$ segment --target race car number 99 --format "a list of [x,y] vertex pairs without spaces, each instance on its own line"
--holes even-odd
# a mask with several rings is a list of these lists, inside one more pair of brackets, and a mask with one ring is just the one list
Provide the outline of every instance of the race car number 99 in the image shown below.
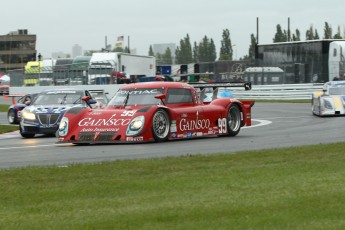
[[227,133],[227,119],[225,118],[219,118],[218,121],[219,132],[220,134],[223,133]]

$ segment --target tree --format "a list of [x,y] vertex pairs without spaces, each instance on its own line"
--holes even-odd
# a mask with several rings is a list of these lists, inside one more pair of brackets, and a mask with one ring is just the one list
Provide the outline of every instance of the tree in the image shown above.
[[281,42],[286,42],[287,40],[287,33],[285,29],[283,33],[281,26],[280,25],[279,23],[276,28],[277,28],[277,30],[274,39],[273,37],[273,41],[274,43]]
[[337,33],[334,35],[334,39],[342,39],[340,28],[338,25]]
[[333,35],[332,37],[332,29],[330,25],[326,22],[325,21],[324,34],[324,39],[332,39]]
[[161,54],[160,53],[156,53],[155,58],[156,56],[156,65],[161,65],[165,64],[163,60],[163,58]]
[[300,31],[297,29],[296,28],[295,34],[292,35],[292,41],[301,41],[300,36]]
[[220,55],[219,60],[232,60],[233,58],[233,52],[232,45],[230,37],[230,33],[228,29],[226,29],[224,30],[223,31],[221,45],[220,51]]
[[111,51],[116,52],[125,52],[124,48],[120,47],[116,47]]
[[316,29],[314,30],[313,26],[311,25],[309,29],[309,30],[306,31],[306,40],[315,40],[320,39],[318,33]]
[[215,61],[217,57],[217,54],[215,44],[212,38],[210,39],[209,50],[209,60],[211,61]]
[[312,24],[309,29],[309,30],[306,31],[306,40],[314,40],[314,30]]
[[193,54],[193,61],[194,63],[198,63],[199,61],[199,48],[196,41],[195,43],[194,41]]
[[172,64],[173,62],[172,58],[172,54],[170,48],[168,47],[165,52],[162,56],[163,65],[164,64]]
[[184,64],[191,63],[193,62],[193,58],[191,45],[189,36],[187,33],[187,36],[183,39],[180,40],[180,46],[177,47],[175,52],[176,58],[176,62],[180,64]]
[[152,45],[150,45],[148,55],[150,56],[154,56],[154,54],[153,50]]
[[250,41],[251,39],[251,43],[249,48],[248,55],[244,56],[243,59],[246,60],[254,60],[255,58],[255,47],[257,43],[257,41],[254,35],[255,34],[251,34]]
[[319,35],[316,29],[315,30],[315,34],[314,32],[315,36],[314,34],[314,39],[320,39]]
[[130,50],[128,46],[125,46],[124,51],[122,52],[126,53],[130,53]]
[[205,35],[201,42],[199,43],[198,50],[199,51],[198,53],[199,61],[202,62],[211,62],[215,61],[216,57],[216,51],[213,39],[210,39]]

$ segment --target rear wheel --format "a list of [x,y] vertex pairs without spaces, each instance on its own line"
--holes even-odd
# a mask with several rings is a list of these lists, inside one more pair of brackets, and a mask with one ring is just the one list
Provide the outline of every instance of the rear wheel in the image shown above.
[[16,123],[15,113],[13,109],[10,109],[8,112],[8,122],[11,124],[16,124],[17,122]]
[[33,138],[35,135],[35,133],[23,133],[22,127],[20,125],[19,127],[20,133],[22,137],[27,138]]
[[228,110],[227,117],[227,130],[228,130],[227,134],[230,136],[235,136],[239,133],[241,126],[241,112],[239,107],[235,104],[232,104]]
[[158,142],[166,141],[168,139],[168,135],[170,130],[170,120],[168,115],[166,111],[162,109],[158,109],[155,113],[152,120],[152,131],[154,139]]

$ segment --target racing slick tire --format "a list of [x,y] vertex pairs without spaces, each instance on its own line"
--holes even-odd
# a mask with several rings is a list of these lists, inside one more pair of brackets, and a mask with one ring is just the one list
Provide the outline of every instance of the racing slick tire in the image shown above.
[[232,104],[228,110],[227,115],[227,135],[230,136],[235,136],[239,133],[241,126],[241,112],[239,106],[235,104]]
[[23,138],[33,138],[35,135],[35,133],[23,133],[21,125],[19,127],[20,133]]
[[152,133],[154,138],[156,142],[162,142],[167,140],[170,130],[170,120],[168,115],[166,111],[162,109],[158,109],[153,116],[152,123]]
[[8,120],[9,124],[17,124],[18,122],[17,123],[15,116],[16,118],[15,113],[13,109],[11,109],[9,110],[7,116],[8,114]]

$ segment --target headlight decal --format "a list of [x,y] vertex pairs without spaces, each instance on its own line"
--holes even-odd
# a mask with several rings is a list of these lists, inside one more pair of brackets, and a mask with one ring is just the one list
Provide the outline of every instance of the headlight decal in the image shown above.
[[22,117],[23,119],[32,120],[36,120],[36,117],[34,113],[27,111],[23,111],[22,113]]
[[145,120],[144,116],[139,116],[132,119],[132,120],[128,126],[127,128],[126,135],[129,136],[135,135],[139,133],[142,129],[144,125]]
[[66,136],[68,133],[68,125],[69,121],[67,117],[63,117],[60,123],[58,131],[59,136]]
[[326,109],[333,110],[333,108],[332,104],[330,100],[324,99],[324,108]]

